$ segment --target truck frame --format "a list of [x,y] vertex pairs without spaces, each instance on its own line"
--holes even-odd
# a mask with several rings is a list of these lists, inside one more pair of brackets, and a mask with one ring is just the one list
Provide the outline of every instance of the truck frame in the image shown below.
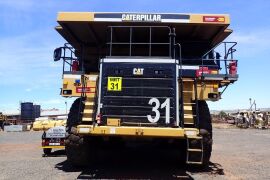
[[238,62],[234,57],[236,42],[223,42],[232,32],[228,27],[230,23],[230,17],[226,14],[181,14],[147,13],[105,13],[83,12],[59,12],[57,20],[60,25],[55,28],[68,43],[54,50],[54,61],[63,60],[63,85],[60,92],[63,97],[77,97],[70,109],[67,122],[67,135],[65,145],[68,160],[75,165],[83,165],[89,163],[89,158],[94,156],[100,144],[113,144],[117,146],[123,142],[127,142],[131,139],[157,141],[164,142],[179,150],[180,155],[187,164],[208,165],[212,150],[212,128],[210,112],[206,101],[218,101],[228,86],[238,80],[237,68]]

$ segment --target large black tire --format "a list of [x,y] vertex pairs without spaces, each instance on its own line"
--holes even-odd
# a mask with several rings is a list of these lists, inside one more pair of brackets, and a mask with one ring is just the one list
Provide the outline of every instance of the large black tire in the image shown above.
[[68,134],[71,130],[71,128],[76,126],[81,122],[82,118],[82,113],[80,112],[83,112],[85,106],[83,102],[86,99],[84,98],[77,98],[73,103],[70,109],[70,111],[68,115],[67,123],[66,127]]
[[89,160],[89,153],[90,155],[89,148],[89,144],[85,138],[77,134],[76,127],[81,121],[82,119],[82,112],[84,108],[83,98],[79,98],[75,100],[70,109],[70,111],[68,115],[66,131],[65,150],[66,150],[67,160],[74,166],[86,166]]
[[199,125],[200,134],[203,138],[203,166],[206,167],[209,165],[211,155],[212,151],[212,146],[213,142],[212,137],[212,124],[210,112],[207,104],[206,101],[198,101],[198,107]]

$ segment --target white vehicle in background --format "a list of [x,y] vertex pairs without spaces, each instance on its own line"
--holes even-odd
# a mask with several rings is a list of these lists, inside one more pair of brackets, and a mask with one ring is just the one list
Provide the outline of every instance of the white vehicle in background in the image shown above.
[[42,138],[42,146],[44,154],[47,155],[51,154],[52,149],[60,149],[65,148],[65,127],[63,126],[57,126],[52,128],[51,128],[43,133]]

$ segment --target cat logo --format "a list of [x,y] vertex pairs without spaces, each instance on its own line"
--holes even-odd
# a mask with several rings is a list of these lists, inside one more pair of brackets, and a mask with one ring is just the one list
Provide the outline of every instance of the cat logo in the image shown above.
[[134,68],[133,71],[133,75],[143,75],[144,68]]

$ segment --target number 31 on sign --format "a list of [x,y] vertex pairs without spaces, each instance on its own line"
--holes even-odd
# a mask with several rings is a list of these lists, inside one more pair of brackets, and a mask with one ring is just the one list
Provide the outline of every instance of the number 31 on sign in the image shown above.
[[110,91],[122,91],[122,77],[108,77],[107,90]]

